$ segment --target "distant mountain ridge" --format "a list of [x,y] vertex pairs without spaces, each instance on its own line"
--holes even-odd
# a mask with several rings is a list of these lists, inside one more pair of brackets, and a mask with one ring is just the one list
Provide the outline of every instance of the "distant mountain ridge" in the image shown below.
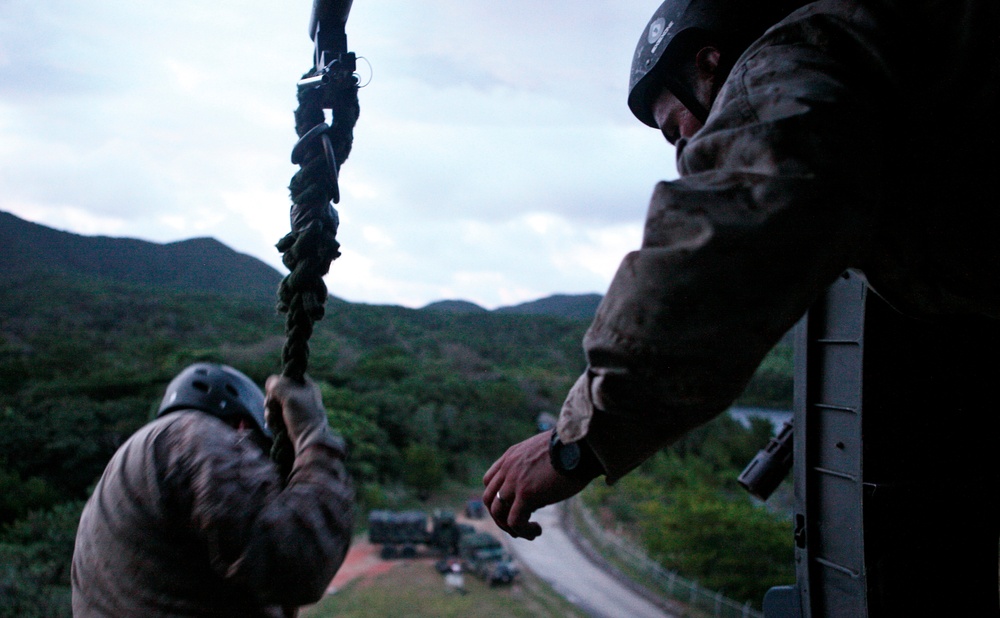
[[[163,244],[131,238],[88,236],[62,231],[24,220],[10,213],[0,211],[0,281],[14,281],[42,272],[53,272],[73,276],[95,277],[124,283],[249,298],[273,303],[283,275],[269,265],[251,256],[239,253],[214,238],[203,237]],[[571,319],[591,320],[602,297],[598,294],[557,294],[533,301],[498,308],[491,311],[466,300],[445,300],[429,303],[422,310],[461,314],[495,313],[554,316]]]
[[589,320],[593,319],[596,310],[602,299],[600,294],[592,293],[578,295],[558,294],[533,301],[511,306],[498,308],[495,312],[504,313],[538,315],[555,315],[574,319]]
[[136,239],[101,236],[85,236],[57,230],[21,219],[12,214],[0,210],[0,278],[10,281],[40,272],[56,272],[64,274],[102,278],[130,284],[147,285],[190,291],[209,292],[272,302],[276,300],[277,289],[283,275],[267,264],[251,256],[239,253],[213,238],[197,238],[165,244],[160,244]]
[[[531,315],[547,315],[572,319],[589,320],[593,318],[602,296],[596,293],[575,295],[565,294],[556,294],[533,301],[510,306],[500,307],[492,311],[496,313]],[[421,308],[425,310],[463,314],[476,313],[488,313],[488,310],[472,302],[461,300],[444,300],[431,303]]]
[[423,310],[434,311],[449,313],[464,314],[487,313],[488,310],[472,302],[461,300],[443,300],[430,303],[422,308]]

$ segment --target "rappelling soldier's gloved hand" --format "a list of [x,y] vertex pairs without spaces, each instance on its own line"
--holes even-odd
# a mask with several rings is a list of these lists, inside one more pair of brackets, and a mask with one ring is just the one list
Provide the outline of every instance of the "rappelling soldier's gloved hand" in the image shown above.
[[266,380],[266,397],[265,404],[267,421],[270,426],[276,426],[279,419],[283,419],[289,439],[294,446],[295,453],[298,454],[311,445],[322,442],[334,446],[340,446],[342,442],[330,430],[319,389],[313,381],[307,378],[305,385],[284,376],[272,375]]

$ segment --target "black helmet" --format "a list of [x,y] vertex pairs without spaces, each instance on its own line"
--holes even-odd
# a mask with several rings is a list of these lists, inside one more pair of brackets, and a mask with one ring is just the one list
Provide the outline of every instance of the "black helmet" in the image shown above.
[[677,71],[678,66],[670,64],[680,62],[688,51],[697,52],[691,47],[699,43],[710,42],[719,47],[723,54],[722,65],[731,67],[737,56],[769,27],[796,8],[806,4],[805,0],[665,0],[653,15],[638,42],[631,66],[628,101],[629,108],[640,121],[656,129],[652,113],[653,97],[658,96],[659,86],[665,86],[697,117],[704,123],[709,111],[694,97],[692,88]]
[[267,428],[264,413],[265,393],[248,377],[230,366],[208,363],[196,363],[184,369],[169,384],[156,416],[160,417],[175,411],[189,409],[202,411],[227,421],[237,417],[246,419],[269,440],[273,437],[271,431]]

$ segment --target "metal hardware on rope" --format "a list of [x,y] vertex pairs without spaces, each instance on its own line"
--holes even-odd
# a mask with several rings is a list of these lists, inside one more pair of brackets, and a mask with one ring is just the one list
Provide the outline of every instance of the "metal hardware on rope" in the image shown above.
[[326,168],[328,175],[327,181],[333,189],[331,198],[334,204],[339,203],[339,191],[337,162],[330,138],[326,131],[331,127],[324,122],[315,126],[302,136],[293,149],[291,159],[293,164],[303,164],[309,148],[315,146],[314,142],[318,139],[322,147],[326,163]]
[[[353,143],[353,130],[360,111],[357,95],[356,55],[347,51],[345,25],[353,0],[315,0],[310,25],[310,37],[315,41],[314,66],[297,83],[298,106],[295,112],[295,129],[299,139],[292,151],[292,163],[301,166],[289,184],[291,200],[290,223],[291,231],[276,244],[289,273],[281,282],[278,293],[278,311],[286,315],[286,340],[282,353],[283,375],[304,383],[309,354],[309,342],[314,323],[324,317],[328,292],[322,277],[328,273],[331,262],[340,255],[336,234],[339,226],[339,216],[331,203],[340,203],[339,168],[348,157]],[[290,471],[294,454],[283,425],[273,428],[275,439],[271,454],[285,477]],[[330,110],[331,117],[327,123],[326,110]]]

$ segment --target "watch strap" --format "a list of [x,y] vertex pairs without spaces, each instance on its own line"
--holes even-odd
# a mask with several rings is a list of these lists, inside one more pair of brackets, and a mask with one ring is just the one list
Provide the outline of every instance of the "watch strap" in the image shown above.
[[585,438],[580,440],[573,444],[579,448],[580,456],[577,465],[571,469],[566,469],[563,465],[558,452],[567,446],[560,440],[556,429],[552,429],[549,443],[549,450],[550,460],[554,469],[559,473],[570,478],[589,481],[598,476],[605,473],[603,467],[593,451],[590,447]]

